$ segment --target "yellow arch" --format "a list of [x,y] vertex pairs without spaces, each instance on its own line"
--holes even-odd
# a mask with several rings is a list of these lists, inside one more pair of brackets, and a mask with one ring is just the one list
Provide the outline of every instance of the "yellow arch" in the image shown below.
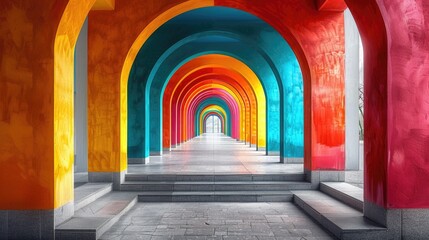
[[54,176],[54,209],[74,200],[73,182],[74,142],[74,55],[76,43],[81,29],[88,13],[96,0],[80,1],[82,0],[70,0],[67,5],[62,16],[56,33],[54,45],[54,110],[53,114],[54,118],[54,130],[53,135],[54,149],[54,162],[53,166]]
[[125,59],[121,74],[120,85],[120,134],[120,149],[121,153],[120,160],[120,170],[123,171],[127,168],[127,101],[127,88],[130,71],[133,63],[140,49],[150,36],[162,25],[176,16],[188,11],[199,8],[214,6],[214,0],[190,0],[174,6],[158,16],[146,26],[136,39],[128,52],[126,59]]
[[[240,135],[239,137],[243,142],[245,134],[241,127],[245,120],[245,106],[244,101],[240,96],[238,92],[234,89],[230,89],[223,85],[222,85],[214,83],[213,84],[209,84],[201,86],[196,89],[192,92],[190,93],[186,93],[185,97],[184,98],[185,102],[182,106],[182,112],[186,112],[189,107],[189,105],[193,98],[201,92],[205,90],[215,89],[215,88],[224,90],[230,94],[234,99],[237,103],[240,109],[239,110],[240,114],[239,118],[240,128]],[[184,117],[182,121],[182,126],[184,130],[182,133],[182,136],[183,140],[187,139],[191,136],[187,136],[186,114],[182,117]]]
[[259,79],[253,71],[244,63],[239,60],[232,57],[220,54],[208,54],[196,58],[192,60],[192,65],[188,66],[187,64],[184,65],[185,69],[179,70],[187,73],[179,78],[180,82],[181,81],[194,72],[201,69],[210,67],[217,68],[223,68],[228,69],[240,75],[246,79],[252,87],[252,88],[257,99],[257,145],[260,147],[266,147],[266,97],[264,92],[263,87]]

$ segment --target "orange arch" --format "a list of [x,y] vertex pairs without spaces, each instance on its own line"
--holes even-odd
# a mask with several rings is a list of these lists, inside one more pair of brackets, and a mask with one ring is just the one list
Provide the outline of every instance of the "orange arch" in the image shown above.
[[[248,93],[243,89],[239,82],[237,82],[233,79],[227,76],[208,73],[209,74],[203,74],[201,73],[207,71],[212,72],[212,69],[202,69],[206,71],[197,71],[197,77],[190,80],[184,80],[178,85],[181,90],[180,92],[189,92],[192,86],[194,87],[213,83],[222,85],[233,90],[237,96],[244,100],[243,101],[245,109],[243,114],[244,118],[242,120],[242,126],[245,126],[241,129],[242,133],[241,138],[246,141],[250,142],[250,134],[251,128],[250,123],[251,114],[256,115],[256,104],[254,99],[255,97],[252,92]],[[170,128],[171,124],[170,111],[173,111],[169,108],[168,99],[164,96],[164,105],[168,105],[168,106],[163,108],[164,115],[163,119],[164,125],[163,123],[164,129],[163,131],[164,135],[164,143],[166,143],[165,148],[169,148]],[[253,124],[256,129],[256,125],[254,122]],[[177,102],[179,99],[177,97]],[[192,77],[193,75],[188,76]]]
[[[246,65],[237,59],[227,56],[219,54],[209,54],[195,58],[185,64],[178,70],[176,72],[170,80],[166,89],[172,88],[169,85],[177,86],[177,82],[181,81],[196,71],[205,68],[222,68],[234,73],[234,77],[241,76],[237,79],[245,79],[252,88],[257,100],[257,125],[258,123],[257,132],[257,142],[259,147],[265,147],[266,141],[266,101],[264,91],[262,85],[254,72]],[[172,93],[168,91],[164,93],[168,96]],[[167,104],[168,108],[173,104],[170,99],[170,105]],[[173,92],[176,90],[173,86]]]

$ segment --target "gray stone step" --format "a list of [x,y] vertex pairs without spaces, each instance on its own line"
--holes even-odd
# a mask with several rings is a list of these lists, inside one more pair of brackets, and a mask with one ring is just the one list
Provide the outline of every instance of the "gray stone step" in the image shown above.
[[320,184],[320,190],[325,193],[334,198],[362,212],[363,212],[363,189],[344,182],[324,182]]
[[297,190],[307,190],[311,189],[311,184],[307,182],[272,181],[235,181],[231,182],[223,181],[218,182],[200,181],[188,182],[190,181],[182,182],[166,182],[145,181],[141,182],[124,182],[121,186],[121,191],[274,191]]
[[292,202],[293,194],[289,191],[199,191],[187,192],[181,191],[175,192],[159,191],[155,192],[147,192],[139,193],[138,198],[139,202]]
[[312,217],[335,236],[340,239],[388,239],[388,233],[386,228],[375,223],[367,219],[363,216],[363,213],[329,196],[319,191],[313,191],[293,191],[294,197],[294,202],[309,215]]
[[97,199],[112,191],[112,184],[110,183],[87,183],[85,184],[80,186],[74,189],[75,200],[74,201],[74,207],[75,211],[76,211],[87,205],[91,203]]
[[97,239],[119,220],[119,218],[135,205],[137,201],[137,194],[133,193],[117,192],[112,192],[100,198],[88,205],[75,212],[75,216],[56,227],[55,232],[55,238],[60,240],[77,239]]
[[126,174],[125,181],[211,181],[215,182],[224,181],[304,181],[306,176],[302,173],[292,173],[290,174]]

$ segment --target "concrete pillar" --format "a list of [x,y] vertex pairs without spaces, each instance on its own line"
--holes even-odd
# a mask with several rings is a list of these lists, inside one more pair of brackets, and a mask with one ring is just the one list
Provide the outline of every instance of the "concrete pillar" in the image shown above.
[[345,101],[346,105],[345,110],[346,114],[345,115],[345,144],[346,170],[359,170],[359,112],[358,108],[359,104],[359,84],[360,74],[359,63],[360,59],[359,52],[359,33],[355,22],[349,10],[344,11],[345,42]]
[[88,20],[87,18],[82,28],[76,44],[75,53],[75,116],[75,166],[75,172],[88,172],[88,130],[87,125],[88,116],[87,112],[88,100],[87,90],[88,70]]

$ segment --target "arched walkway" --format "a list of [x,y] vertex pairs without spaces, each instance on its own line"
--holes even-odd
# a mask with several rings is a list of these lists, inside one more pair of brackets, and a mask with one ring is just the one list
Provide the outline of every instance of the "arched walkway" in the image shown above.
[[[145,161],[152,149],[159,153],[163,147],[163,99],[168,83],[188,61],[213,54],[223,55],[240,62],[250,70],[263,88],[258,90],[249,80],[248,88],[220,84],[212,89],[198,88],[192,93],[170,92],[170,133],[177,132],[164,140],[169,151],[175,134],[176,148],[189,145],[197,135],[206,106],[218,105],[224,112],[226,133],[248,150],[247,141],[269,154],[276,153],[281,163],[303,158],[303,172],[298,180],[301,192],[292,191],[294,184],[283,183],[294,174],[281,174],[280,180],[290,193],[280,196],[270,192],[245,195],[254,201],[271,199],[292,201],[311,214],[338,238],[357,238],[371,234],[371,238],[423,239],[429,234],[428,163],[428,57],[428,6],[425,0],[282,0],[260,1],[238,0],[149,0],[144,4],[139,0],[116,1],[112,0],[58,0],[22,1],[4,0],[0,5],[0,92],[0,210],[0,237],[15,239],[51,239],[64,237],[78,219],[104,219],[97,223],[111,225],[113,220],[138,200],[196,200],[195,195],[186,195],[184,190],[155,195],[146,189],[175,189],[177,177],[186,179],[191,175],[162,176],[170,179],[167,184],[150,182],[158,176],[132,175],[128,166],[129,156]],[[344,10],[348,7],[353,15],[362,36],[365,58],[365,142],[364,191],[361,200],[352,196],[353,206],[346,206],[334,198],[331,182],[343,182],[345,165],[344,56]],[[74,155],[74,98],[75,46],[81,28],[86,18],[90,18],[88,28],[88,161],[89,180],[94,184],[107,183],[114,191],[100,197],[104,211],[93,211],[98,202],[83,208],[82,196],[73,191]],[[203,63],[179,74],[184,76],[204,68],[221,68],[222,79],[247,79],[249,75],[232,71],[237,65],[229,66],[225,63],[212,66]],[[205,199],[232,201],[235,197],[230,188],[227,195],[215,191],[202,194]],[[239,182],[240,188],[263,186],[252,176],[248,183]],[[201,186],[225,189],[234,184],[218,184],[214,180],[208,185],[206,181]],[[325,210],[337,205],[335,217]],[[211,19],[213,11],[225,11],[218,17]],[[265,112],[261,103],[261,93],[265,95]],[[117,212],[112,211],[111,204],[120,208]],[[271,158],[262,154],[260,159]]]

